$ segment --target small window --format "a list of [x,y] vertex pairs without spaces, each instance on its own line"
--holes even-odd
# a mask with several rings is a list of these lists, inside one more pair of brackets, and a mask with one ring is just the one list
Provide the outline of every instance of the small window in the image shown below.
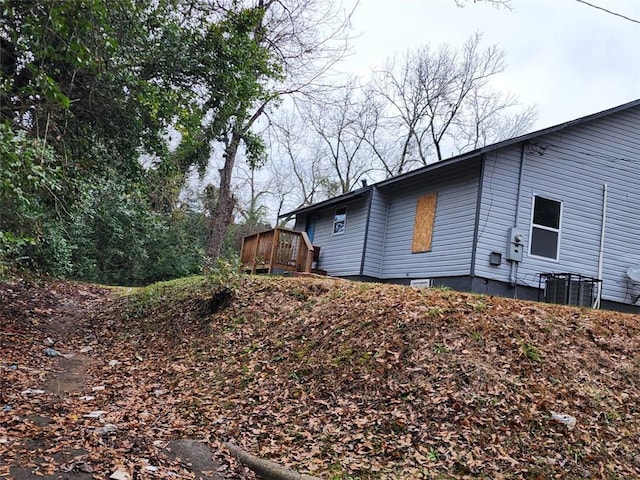
[[345,229],[346,221],[346,207],[342,207],[337,209],[336,210],[333,225],[333,234],[340,234],[344,233]]
[[560,202],[537,196],[534,196],[533,214],[531,231],[530,250],[531,255],[550,259],[558,261],[559,256],[559,245],[562,203]]

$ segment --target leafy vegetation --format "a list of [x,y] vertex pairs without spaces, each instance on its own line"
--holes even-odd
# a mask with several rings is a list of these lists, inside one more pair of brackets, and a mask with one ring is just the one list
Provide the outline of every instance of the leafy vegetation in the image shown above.
[[[246,7],[235,2],[223,5],[171,0],[116,1],[92,0],[81,2],[74,0],[20,2],[0,0],[3,21],[0,27],[0,198],[3,207],[0,216],[0,274],[20,268],[55,275],[109,283],[135,285],[192,274],[203,268],[205,246],[209,243],[217,212],[181,201],[180,193],[192,168],[205,169],[212,145],[228,132],[229,124],[243,117],[255,102],[264,101],[266,81],[281,74],[277,61],[255,37],[264,16],[263,8]],[[246,129],[239,133],[252,162],[260,161],[261,139]],[[222,234],[233,218],[225,216]]]
[[8,125],[0,123],[0,203],[2,207],[0,214],[0,278],[15,261],[22,260],[25,250],[42,240],[44,223],[46,216],[46,204],[55,198],[55,193],[59,188],[59,173],[55,165],[52,151],[44,142],[30,139],[20,132],[14,133]]

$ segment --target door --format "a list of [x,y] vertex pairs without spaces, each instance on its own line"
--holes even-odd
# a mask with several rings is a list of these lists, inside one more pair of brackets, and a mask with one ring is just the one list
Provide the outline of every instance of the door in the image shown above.
[[317,215],[313,214],[307,217],[306,223],[306,227],[305,229],[308,237],[311,243],[313,243],[314,236],[316,224],[316,216]]

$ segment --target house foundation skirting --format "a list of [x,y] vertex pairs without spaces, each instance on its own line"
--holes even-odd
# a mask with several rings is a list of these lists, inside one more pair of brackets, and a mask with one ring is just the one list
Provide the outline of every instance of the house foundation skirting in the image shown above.
[[[432,287],[447,287],[459,291],[527,300],[537,301],[543,298],[543,292],[536,287],[532,287],[521,285],[512,286],[508,283],[479,277],[463,276],[455,276],[450,277],[440,277],[432,278]],[[621,303],[602,299],[601,302],[601,309],[618,311],[630,313],[640,314],[640,306]],[[359,276],[346,277],[346,278],[359,281],[367,281],[398,284],[403,285],[410,285],[412,279],[408,278],[389,279],[381,280],[373,277]]]
[[[514,287],[505,282],[477,277],[465,276],[454,276],[450,277],[440,277],[432,278],[432,287],[447,287],[459,291],[513,298],[525,300],[538,300],[538,295],[539,289],[520,285]],[[388,283],[407,285],[411,285],[411,279],[403,278],[385,280]]]

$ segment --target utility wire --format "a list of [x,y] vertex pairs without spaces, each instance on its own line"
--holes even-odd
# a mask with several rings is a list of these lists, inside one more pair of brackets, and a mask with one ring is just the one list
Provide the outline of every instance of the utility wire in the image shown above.
[[635,19],[616,12],[612,11],[600,6],[592,4],[584,0],[575,0],[578,2],[599,10],[603,11],[610,14],[624,19],[632,22],[640,24],[640,20]]

